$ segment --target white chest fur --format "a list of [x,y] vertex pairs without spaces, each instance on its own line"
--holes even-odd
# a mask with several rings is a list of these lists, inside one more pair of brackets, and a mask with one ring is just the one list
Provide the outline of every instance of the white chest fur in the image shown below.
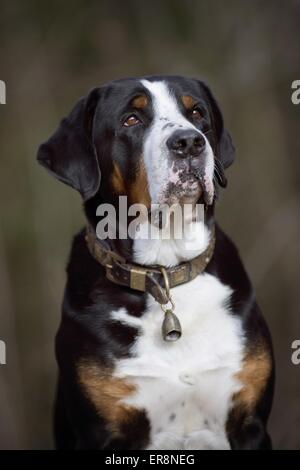
[[234,317],[225,306],[232,291],[212,275],[202,274],[187,284],[173,288],[171,293],[176,306],[175,311],[181,322],[183,335],[177,342],[171,343],[162,340],[161,329],[163,314],[159,306],[149,295],[147,312],[138,320],[123,309],[113,312],[112,316],[119,321],[136,326],[141,330],[132,350],[133,357],[119,361],[115,376],[125,378],[136,385],[137,392],[125,402],[137,408],[145,409],[151,424],[151,441],[149,449],[225,449],[229,447],[225,431],[225,424],[232,396],[241,387],[234,375],[240,370],[243,356],[243,337],[239,319]]

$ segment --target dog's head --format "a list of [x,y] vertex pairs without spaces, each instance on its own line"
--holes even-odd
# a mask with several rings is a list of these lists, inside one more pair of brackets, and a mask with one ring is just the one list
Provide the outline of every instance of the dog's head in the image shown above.
[[112,82],[91,91],[87,97],[80,100],[50,139],[39,147],[38,160],[59,179],[78,190],[86,202],[98,193],[107,201],[116,195],[127,195],[131,203],[143,203],[147,205],[164,203],[195,202],[202,198],[208,206],[213,203],[217,185],[226,186],[224,171],[234,160],[234,149],[230,136],[224,127],[221,112],[209,88],[201,81],[178,77],[152,77],[125,79]]

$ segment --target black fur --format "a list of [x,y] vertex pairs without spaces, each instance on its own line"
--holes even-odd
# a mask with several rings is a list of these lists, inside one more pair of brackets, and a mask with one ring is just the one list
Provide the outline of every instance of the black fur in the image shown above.
[[[99,416],[95,407],[84,394],[79,382],[76,368],[82,359],[91,359],[105,368],[112,368],[119,359],[127,357],[138,332],[135,328],[110,321],[109,312],[125,306],[130,314],[139,317],[145,312],[146,295],[114,284],[106,279],[104,268],[89,254],[82,230],[74,239],[67,270],[67,283],[65,291],[61,324],[56,339],[56,356],[60,370],[55,412],[55,431],[57,447],[63,449],[139,449],[147,445],[150,424],[145,414],[141,413],[125,426],[121,438],[113,437],[104,419]],[[125,180],[129,183],[134,180],[135,169],[142,150],[143,137],[152,119],[152,107],[145,111],[133,110],[143,119],[143,126],[126,130],[119,124],[133,111],[128,104],[132,98],[145,90],[136,78],[112,82],[94,90],[77,104],[52,137],[39,148],[38,160],[61,180],[78,190],[83,197],[86,216],[92,225],[96,227],[96,208],[102,201],[117,204],[117,196],[111,184],[112,160],[117,161]],[[215,253],[206,270],[233,289],[230,306],[234,315],[241,316],[248,347],[253,349],[257,343],[262,341],[273,359],[270,335],[256,302],[253,289],[234,245],[217,225]],[[203,82],[173,76],[169,77],[147,77],[148,80],[163,79],[167,80],[176,97],[187,93],[196,97],[204,117],[198,127],[208,135],[217,155],[215,184],[225,187],[227,182],[224,171],[233,161],[235,152],[230,135],[224,127],[221,111],[209,88]],[[273,372],[251,415],[242,411],[229,413],[227,429],[230,444],[233,449],[252,449],[270,448],[271,442],[266,430],[267,421],[272,403],[274,376]],[[130,240],[109,240],[110,247],[130,260],[132,256],[132,245]],[[214,221],[214,206],[207,208],[206,224],[212,225]]]

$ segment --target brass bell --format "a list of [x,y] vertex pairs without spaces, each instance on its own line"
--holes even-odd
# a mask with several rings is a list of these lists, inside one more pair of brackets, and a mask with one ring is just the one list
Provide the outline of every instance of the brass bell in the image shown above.
[[172,310],[169,309],[165,311],[165,315],[164,320],[162,324],[162,335],[164,340],[167,341],[172,342],[176,341],[181,337],[182,333],[182,331],[180,323],[178,318],[174,313]]

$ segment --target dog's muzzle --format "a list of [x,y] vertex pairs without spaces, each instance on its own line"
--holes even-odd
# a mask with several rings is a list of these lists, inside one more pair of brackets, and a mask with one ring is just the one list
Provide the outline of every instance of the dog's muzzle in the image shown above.
[[176,187],[170,185],[170,191],[177,191],[177,194],[181,193],[190,196],[194,195],[198,198],[202,191],[204,200],[207,205],[211,204],[212,200],[212,186],[209,182],[209,177],[206,176],[207,156],[207,140],[203,134],[197,130],[188,128],[190,129],[178,129],[171,134],[166,143],[172,162],[172,170],[177,176]]

